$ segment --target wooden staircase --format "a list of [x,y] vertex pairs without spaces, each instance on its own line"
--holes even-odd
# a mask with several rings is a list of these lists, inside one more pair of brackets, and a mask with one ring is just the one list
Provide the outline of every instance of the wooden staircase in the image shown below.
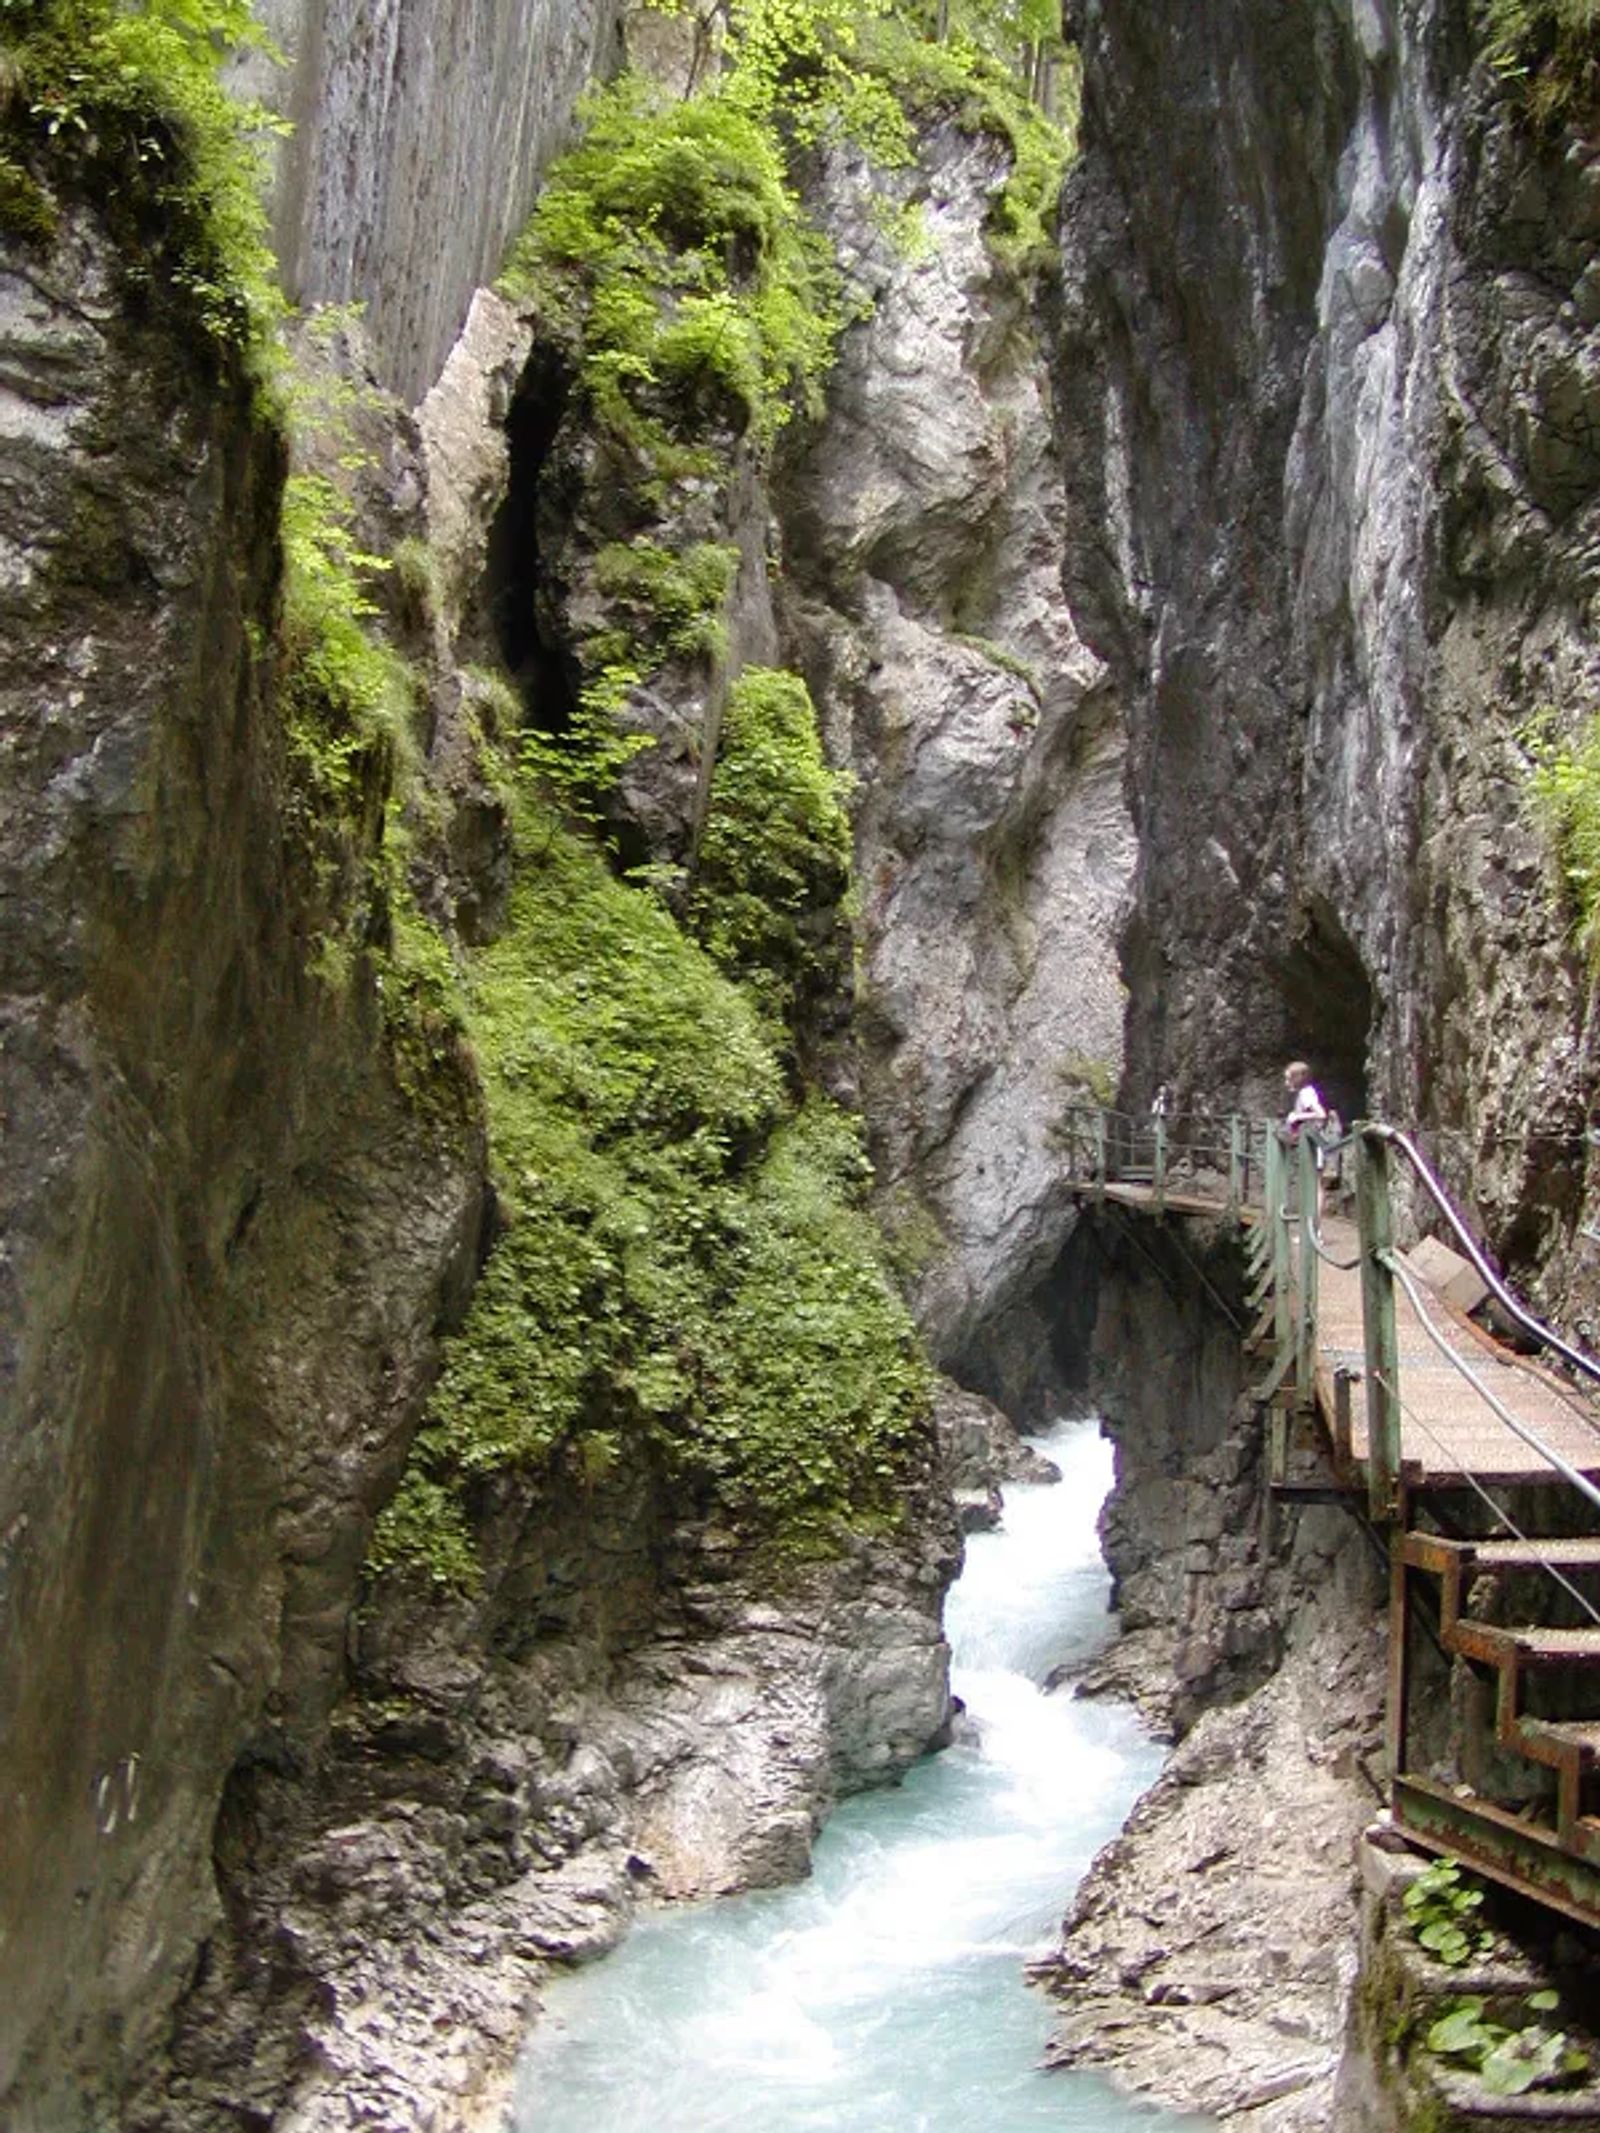
[[[1589,1924],[1600,1923],[1600,1627],[1585,1612],[1583,1601],[1600,1611],[1600,1535],[1459,1539],[1411,1525],[1395,1541],[1391,1607],[1389,1743],[1395,1820],[1429,1849],[1452,1851],[1527,1894]],[[1452,1722],[1444,1731],[1418,1722],[1417,1702],[1427,1677],[1445,1669],[1465,1694],[1451,1694]],[[1418,1661],[1418,1625],[1437,1642],[1433,1667]],[[1474,1711],[1485,1740],[1473,1740]],[[1441,1754],[1449,1775],[1437,1774]]]

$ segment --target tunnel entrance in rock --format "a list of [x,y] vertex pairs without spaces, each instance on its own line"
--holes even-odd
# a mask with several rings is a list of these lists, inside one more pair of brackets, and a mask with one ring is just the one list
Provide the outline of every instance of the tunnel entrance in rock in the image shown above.
[[505,421],[509,460],[506,494],[488,533],[483,604],[489,631],[525,702],[531,723],[546,733],[566,732],[576,705],[580,675],[560,626],[561,590],[554,571],[568,507],[552,454],[571,394],[571,373],[556,350],[536,344],[524,368]]
[[1292,936],[1279,973],[1284,1012],[1283,1042],[1286,1058],[1306,1059],[1325,1103],[1339,1111],[1346,1121],[1368,1115],[1367,1059],[1374,1011],[1372,988],[1362,959],[1330,903],[1315,896],[1304,907],[1300,929]]

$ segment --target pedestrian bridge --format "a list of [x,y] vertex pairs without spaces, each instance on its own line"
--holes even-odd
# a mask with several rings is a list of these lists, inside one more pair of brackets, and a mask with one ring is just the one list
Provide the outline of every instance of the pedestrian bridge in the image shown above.
[[[1129,1116],[1076,1108],[1062,1128],[1071,1181],[1084,1204],[1114,1204],[1162,1223],[1197,1217],[1235,1221],[1244,1233],[1257,1317],[1246,1343],[1263,1368],[1252,1390],[1263,1416],[1270,1486],[1281,1501],[1340,1500],[1376,1530],[1390,1557],[1390,1620],[1385,1756],[1391,1808],[1397,1825],[1420,1846],[1458,1856],[1495,1879],[1589,1925],[1600,1925],[1600,1405],[1600,1364],[1541,1323],[1508,1291],[1414,1138],[1395,1127],[1363,1122],[1326,1152],[1266,1121]],[[1453,1256],[1395,1249],[1395,1191],[1403,1180],[1407,1205],[1448,1240]],[[1488,1296],[1519,1344],[1515,1351],[1493,1338],[1461,1306]],[[1438,1261],[1459,1271],[1441,1294]]]

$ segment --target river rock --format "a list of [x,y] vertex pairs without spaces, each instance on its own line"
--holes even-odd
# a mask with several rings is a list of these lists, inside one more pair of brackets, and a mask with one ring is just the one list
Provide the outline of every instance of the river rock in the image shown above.
[[1274,1679],[1242,1704],[1208,1710],[1198,1719],[1118,1838],[1094,1861],[1065,1920],[1060,1948],[1036,1973],[1063,2006],[1046,2058],[1054,2066],[1097,2066],[1128,2091],[1267,2133],[1325,2133],[1356,1964],[1357,1881],[1354,1846],[1375,1798],[1353,1774],[1376,1763],[1381,1734],[1382,1633],[1326,1621],[1298,1644]]

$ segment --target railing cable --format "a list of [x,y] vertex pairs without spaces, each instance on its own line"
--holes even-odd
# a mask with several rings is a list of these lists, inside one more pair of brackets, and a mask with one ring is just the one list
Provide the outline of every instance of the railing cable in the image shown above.
[[1367,1128],[1402,1149],[1456,1236],[1465,1255],[1509,1315],[1533,1337],[1562,1356],[1574,1369],[1600,1384],[1600,1363],[1569,1343],[1526,1309],[1505,1285],[1484,1254],[1444,1188],[1412,1138],[1401,1129],[1383,1124]]
[[1320,1225],[1314,1217],[1310,1225],[1311,1243],[1319,1258],[1328,1265],[1339,1271],[1346,1272],[1358,1271],[1361,1264],[1360,1253],[1353,1259],[1342,1259],[1335,1256],[1328,1246],[1321,1232]]
[[[1462,1469],[1463,1477],[1488,1508],[1498,1522],[1509,1529],[1514,1538],[1532,1551],[1537,1565],[1555,1580],[1596,1624],[1600,1627],[1600,1612],[1558,1567],[1541,1553],[1539,1541],[1526,1534],[1507,1510],[1501,1506],[1473,1473]],[[1407,1401],[1397,1385],[1392,1385],[1379,1373],[1379,1379],[1396,1399],[1407,1419],[1441,1451],[1448,1456],[1453,1450]]]
[[1423,1329],[1431,1341],[1507,1427],[1544,1460],[1599,1511],[1600,1489],[1515,1416],[1435,1327],[1424,1306],[1419,1285],[1396,1252],[1384,1251],[1378,1256],[1389,1272],[1402,1284]]

